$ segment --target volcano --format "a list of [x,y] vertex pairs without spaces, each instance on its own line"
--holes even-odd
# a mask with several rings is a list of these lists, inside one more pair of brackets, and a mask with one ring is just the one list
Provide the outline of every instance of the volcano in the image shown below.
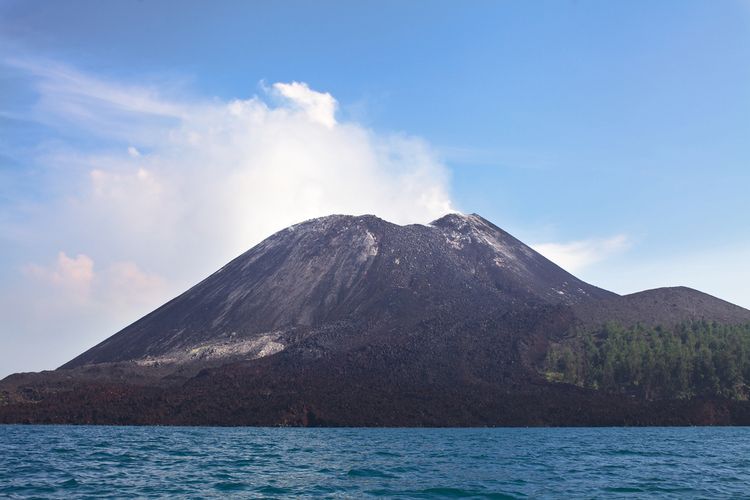
[[614,425],[688,423],[738,423],[750,418],[746,402],[703,399],[647,401],[550,381],[539,369],[552,343],[608,322],[665,327],[691,321],[736,325],[750,323],[750,311],[686,287],[664,288],[621,296],[578,279],[481,216],[451,213],[427,225],[396,225],[373,216],[333,215],[300,223],[276,233],[179,296],[54,371],[13,375],[0,382],[0,422],[238,425]]

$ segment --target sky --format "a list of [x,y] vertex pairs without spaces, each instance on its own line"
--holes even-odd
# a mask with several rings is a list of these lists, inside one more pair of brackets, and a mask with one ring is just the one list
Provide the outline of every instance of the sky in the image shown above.
[[55,368],[191,286],[273,232],[300,221],[332,213],[375,214],[396,223],[426,223],[452,211],[481,214],[586,281],[622,294],[662,286],[686,285],[750,308],[750,25],[750,1],[597,1],[357,2],[25,1],[0,0],[0,375]]

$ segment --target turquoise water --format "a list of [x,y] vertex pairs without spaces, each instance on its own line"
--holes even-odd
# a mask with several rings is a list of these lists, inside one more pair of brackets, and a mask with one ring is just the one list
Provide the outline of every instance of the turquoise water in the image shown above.
[[253,498],[306,497],[362,498],[369,497],[426,498],[587,498],[640,497],[689,498],[750,497],[750,428],[424,429],[157,428],[153,427],[0,426],[0,497],[192,497],[242,497]]

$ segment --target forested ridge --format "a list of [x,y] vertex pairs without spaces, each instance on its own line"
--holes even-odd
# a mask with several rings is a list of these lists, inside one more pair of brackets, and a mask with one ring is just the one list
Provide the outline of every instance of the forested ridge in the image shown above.
[[630,394],[648,399],[671,398],[681,399],[699,396],[714,396],[746,400],[750,394],[750,325],[726,325],[703,321],[682,323],[672,327],[646,327],[639,325],[627,328],[614,323],[604,325],[596,331],[581,332],[550,346],[544,364],[547,380],[568,383],[604,391]]

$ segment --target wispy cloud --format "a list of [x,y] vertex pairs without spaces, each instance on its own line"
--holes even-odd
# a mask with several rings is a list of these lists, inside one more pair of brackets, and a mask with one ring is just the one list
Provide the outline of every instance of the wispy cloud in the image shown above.
[[573,273],[581,271],[614,255],[627,250],[630,246],[630,240],[626,235],[621,234],[606,238],[581,240],[563,243],[544,243],[532,245],[535,250],[568,271]]
[[[181,104],[164,99],[156,89],[140,86],[128,86],[92,76],[67,66],[50,61],[43,61],[28,59],[9,58],[4,61],[5,65],[21,70],[29,76],[36,78],[37,87],[40,91],[41,103],[46,111],[57,109],[67,111],[71,110],[75,104],[96,106],[93,110],[100,111],[104,109],[134,114],[183,118],[186,114],[186,110]],[[82,115],[88,117],[90,113]]]
[[188,117],[190,111],[194,112],[195,102],[189,104],[178,100],[165,97],[157,86],[135,85],[125,84],[109,79],[94,76],[54,61],[16,58],[7,58],[1,62],[2,66],[13,70],[31,82],[31,86],[37,94],[37,100],[30,109],[12,112],[12,116],[20,116],[56,128],[75,126],[86,131],[89,135],[101,138],[129,140],[145,143],[164,141],[163,133]]

